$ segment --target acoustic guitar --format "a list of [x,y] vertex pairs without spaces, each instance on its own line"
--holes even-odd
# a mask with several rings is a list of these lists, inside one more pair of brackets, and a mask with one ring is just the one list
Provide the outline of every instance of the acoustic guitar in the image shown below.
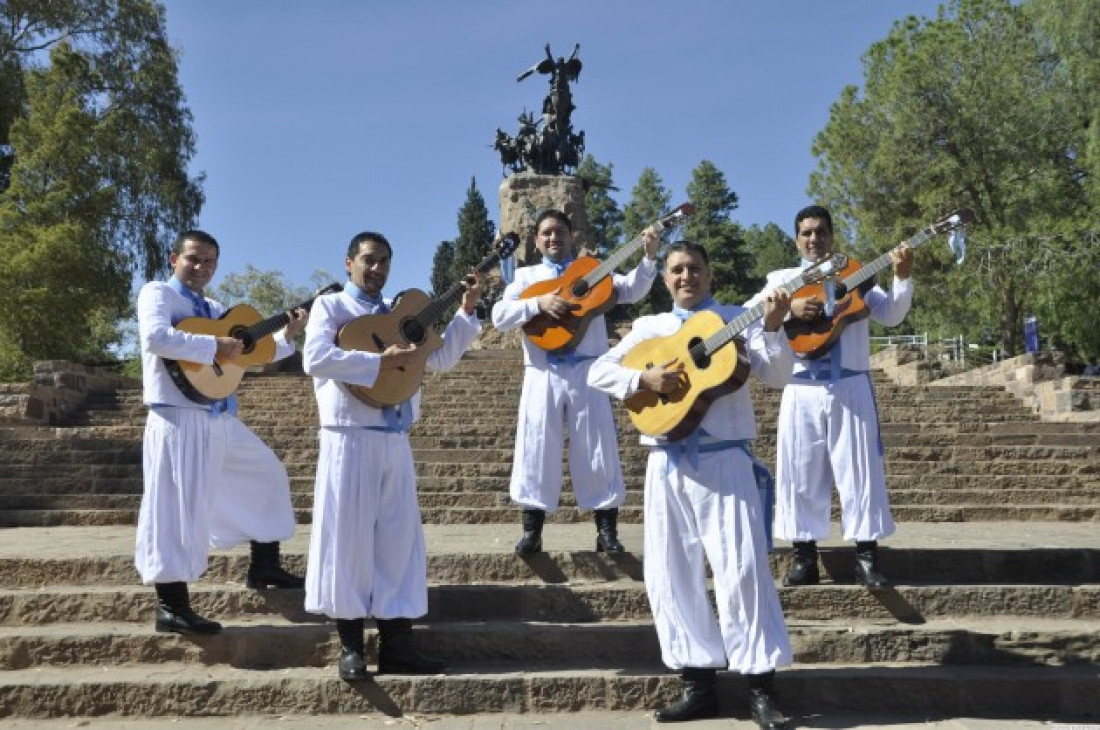
[[[792,350],[802,359],[816,359],[826,354],[848,325],[868,317],[870,313],[863,296],[875,285],[874,276],[892,264],[891,253],[887,252],[867,265],[863,265],[851,258],[848,263],[835,277],[834,305],[831,317],[823,313],[811,321],[789,318],[784,325]],[[933,223],[905,242],[912,249],[916,249],[938,234],[950,232],[974,220],[973,212],[963,207]],[[803,294],[806,298],[815,297],[821,301],[827,300],[823,282],[809,286]]]
[[[619,248],[603,263],[591,256],[581,256],[571,263],[559,277],[532,284],[520,294],[520,299],[528,299],[547,294],[555,294],[573,304],[574,308],[564,316],[556,320],[543,313],[536,315],[523,326],[523,330],[532,343],[549,353],[563,353],[572,350],[583,338],[591,321],[614,307],[618,298],[611,275],[625,261],[644,246],[644,237],[640,234]],[[657,221],[655,225],[664,230],[680,225],[696,211],[693,205],[685,203]]]
[[[465,279],[455,284],[433,301],[426,293],[416,289],[406,290],[396,297],[392,311],[385,314],[364,315],[345,324],[337,333],[337,345],[344,349],[371,352],[380,354],[391,345],[405,346],[417,345],[410,364],[400,368],[381,370],[373,386],[347,385],[348,390],[357,398],[368,405],[379,408],[397,405],[407,400],[420,388],[428,356],[443,345],[442,336],[433,329],[453,304],[459,300],[465,289]],[[500,261],[513,254],[519,244],[519,236],[510,232],[497,243],[494,251],[474,268],[480,273],[486,273]]]
[[265,319],[252,307],[246,304],[237,305],[229,309],[219,318],[191,317],[183,319],[175,325],[176,329],[193,334],[237,338],[245,344],[244,353],[231,359],[216,357],[214,363],[210,364],[168,359],[164,359],[167,370],[176,386],[190,400],[205,405],[227,398],[237,390],[248,367],[269,363],[274,359],[276,346],[272,336],[290,322],[290,312],[300,308],[309,309],[316,298],[324,294],[342,290],[342,284],[332,283],[318,290],[307,300],[278,315]]
[[[765,303],[761,301],[725,324],[717,312],[703,311],[692,316],[672,335],[644,340],[629,350],[620,362],[624,367],[644,371],[656,366],[681,364],[683,368],[679,385],[669,393],[640,390],[623,401],[631,419],[641,433],[674,441],[684,438],[697,429],[715,399],[738,390],[750,375],[750,365],[741,334],[754,322],[763,316]],[[847,264],[844,254],[833,254],[780,286],[789,295],[834,273]],[[734,348],[725,346],[735,342]]]

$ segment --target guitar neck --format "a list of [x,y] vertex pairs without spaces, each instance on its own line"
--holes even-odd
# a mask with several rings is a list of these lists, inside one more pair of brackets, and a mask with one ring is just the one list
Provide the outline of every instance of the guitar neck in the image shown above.
[[[590,289],[618,269],[619,266],[645,245],[645,239],[643,234],[639,232],[632,240],[618,248],[603,262],[582,278]],[[658,220],[656,224],[661,230],[666,230],[676,225],[679,220],[669,217]]]
[[[706,339],[690,348],[693,352],[698,347],[702,349],[701,355],[708,357],[743,333],[749,326],[763,316],[766,303],[762,300],[752,307],[743,312]],[[804,274],[800,274],[793,279],[783,284],[779,288],[791,296],[808,283]]]
[[[447,311],[461,296],[465,290],[462,281],[454,283],[441,295],[435,299],[418,314],[416,318],[417,322],[425,328],[433,326],[440,321]],[[482,274],[486,273],[501,260],[499,252],[493,252],[475,267],[475,271]]]
[[[859,269],[842,281],[848,291],[854,290],[868,280],[892,265],[892,251],[884,254]],[[905,242],[911,249],[915,249],[922,245],[935,236],[936,232],[932,226],[928,226],[917,234]]]
[[[257,341],[265,337],[275,334],[290,322],[290,312],[299,309],[310,309],[317,296],[313,296],[309,299],[294,306],[288,310],[257,323],[245,329],[239,338],[248,341]],[[323,293],[329,291],[335,291],[341,288],[337,285],[330,285],[320,291]]]
[[280,330],[289,323],[290,317],[288,313],[284,312],[280,314],[261,321],[247,328],[239,339],[257,341],[265,337],[272,335]]

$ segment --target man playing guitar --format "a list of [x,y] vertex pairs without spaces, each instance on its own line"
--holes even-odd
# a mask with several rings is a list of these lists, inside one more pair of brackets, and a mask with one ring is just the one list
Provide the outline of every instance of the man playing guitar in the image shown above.
[[[314,493],[312,529],[306,578],[305,610],[334,618],[341,645],[337,674],[344,680],[365,680],[368,676],[364,653],[364,618],[373,617],[379,633],[378,674],[433,674],[445,671],[442,662],[422,655],[415,647],[411,620],[427,613],[426,551],[416,489],[416,477],[408,431],[419,416],[419,389],[406,401],[395,406],[375,407],[351,394],[349,386],[373,386],[383,371],[405,367],[416,359],[416,344],[390,344],[381,353],[343,348],[336,341],[342,326],[363,316],[389,313],[392,302],[383,299],[382,291],[388,279],[393,250],[384,235],[368,231],[354,235],[347,249],[345,264],[349,279],[343,291],[316,299],[303,345],[303,368],[313,379],[320,421],[320,446]],[[471,272],[459,307],[442,336],[442,346],[428,355],[427,366],[438,371],[454,367],[482,329],[474,313],[484,277],[475,270]]]
[[[569,432],[569,467],[578,507],[594,511],[597,530],[596,550],[622,554],[624,548],[617,536],[618,507],[625,501],[625,488],[619,462],[617,432],[609,399],[586,384],[588,369],[594,359],[607,351],[609,346],[604,316],[595,316],[579,344],[566,354],[551,354],[537,347],[527,338],[523,339],[525,371],[519,408],[510,491],[511,498],[523,509],[523,535],[515,549],[521,555],[533,555],[542,549],[541,533],[546,514],[557,509],[563,482],[562,455],[565,433]],[[519,297],[533,283],[561,276],[574,256],[572,223],[564,213],[553,209],[544,211],[536,220],[536,246],[544,257],[541,263],[520,268],[491,312],[494,326],[502,332],[519,328],[542,312],[556,321],[566,316],[574,305],[554,292],[525,300]],[[619,303],[637,302],[648,293],[657,274],[656,257],[660,237],[654,230],[645,230],[645,258],[628,275],[612,275]]]
[[[682,673],[683,699],[656,712],[657,722],[675,722],[714,717],[720,712],[715,672],[727,668],[748,677],[752,718],[764,730],[785,729],[787,721],[775,704],[774,669],[790,663],[792,654],[778,594],[768,566],[768,533],[770,518],[770,479],[747,447],[757,434],[750,388],[740,388],[714,399],[696,431],[679,442],[645,435],[640,441],[650,447],[646,469],[644,502],[645,582],[665,665]],[[674,300],[674,311],[639,318],[624,339],[590,367],[589,380],[594,388],[623,399],[644,390],[668,395],[679,389],[688,369],[675,362],[656,363],[644,370],[623,365],[624,355],[647,341],[679,332],[685,321],[707,310],[728,323],[746,311],[740,306],[719,304],[711,296],[711,271],[704,247],[684,240],[669,246],[663,278]],[[745,351],[752,375],[776,388],[788,380],[794,359],[781,327],[790,304],[787,292],[779,288],[765,297],[763,323],[755,322],[745,330]],[[708,596],[707,565],[713,577],[717,619]]]
[[[193,229],[177,237],[169,257],[173,273],[167,282],[148,282],[140,291],[137,305],[143,376],[143,399],[149,410],[143,438],[144,492],[138,520],[135,563],[144,584],[155,584],[158,600],[155,630],[185,634],[208,634],[220,632],[222,625],[199,616],[190,607],[187,583],[198,579],[206,568],[209,548],[225,549],[251,539],[252,559],[246,582],[252,588],[301,588],[303,581],[279,567],[279,542],[292,536],[296,527],[286,471],[273,452],[236,417],[235,396],[204,405],[189,399],[174,382],[165,364],[166,359],[210,364],[217,358],[229,360],[242,354],[245,345],[238,338],[191,334],[174,326],[188,317],[216,318],[226,311],[221,304],[205,297],[203,291],[216,271],[220,248],[213,235]],[[293,339],[306,324],[306,310],[289,312],[286,328],[274,335],[276,360],[294,353]]]
[[[880,589],[890,585],[877,566],[877,541],[892,534],[895,528],[887,497],[879,424],[870,376],[869,320],[864,317],[846,324],[828,351],[821,358],[797,360],[790,383],[784,389],[778,419],[776,537],[794,542],[794,562],[783,583],[789,586],[818,584],[817,541],[829,535],[831,494],[834,483],[839,494],[842,515],[843,539],[856,542],[856,579],[869,588]],[[901,324],[912,303],[912,252],[905,242],[891,252],[894,282],[889,292],[875,285],[861,295],[870,319],[889,327]],[[796,245],[804,266],[811,265],[834,252],[832,219],[828,210],[816,205],[803,208],[795,217]],[[828,302],[816,297],[792,299],[791,317],[808,323],[832,316]],[[763,291],[754,298],[755,302],[779,282],[799,271],[795,268],[770,272]]]

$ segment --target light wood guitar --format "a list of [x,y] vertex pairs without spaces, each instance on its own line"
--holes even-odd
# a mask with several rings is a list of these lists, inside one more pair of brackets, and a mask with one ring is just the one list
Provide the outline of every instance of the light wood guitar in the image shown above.
[[[543,313],[536,315],[523,326],[523,330],[532,343],[549,353],[563,353],[572,350],[583,338],[591,321],[614,307],[618,300],[612,275],[621,264],[644,246],[644,237],[640,234],[619,248],[604,262],[590,256],[581,256],[571,263],[559,277],[535,283],[524,290],[519,299],[528,299],[547,294],[555,294],[573,304],[574,308],[568,314],[556,320]],[[696,211],[693,205],[685,203],[654,223],[663,230],[680,225]]]
[[[714,311],[702,311],[692,316],[672,335],[644,340],[629,350],[620,362],[624,367],[644,371],[656,366],[672,367],[683,365],[679,387],[668,393],[640,390],[624,401],[633,424],[645,435],[678,441],[696,430],[715,399],[740,389],[750,374],[750,365],[741,334],[764,314],[763,300],[727,323]],[[781,285],[780,289],[790,294],[833,273],[846,264],[844,255],[834,254]]]
[[[404,291],[396,298],[391,313],[360,316],[344,325],[337,334],[337,345],[344,349],[364,351],[380,354],[391,345],[405,346],[416,345],[414,356],[409,364],[401,368],[380,371],[373,386],[347,385],[348,390],[357,398],[368,405],[379,408],[398,405],[409,399],[420,388],[428,356],[443,345],[442,337],[434,328],[454,303],[460,299],[465,289],[465,282],[457,282],[434,301],[422,291],[414,289]],[[513,254],[519,243],[518,235],[509,233],[497,243],[494,251],[474,268],[480,273],[485,273],[492,269],[499,261]]]
[[289,312],[301,308],[309,309],[316,298],[324,294],[342,290],[342,284],[332,283],[318,290],[308,300],[266,320],[252,307],[246,304],[237,305],[229,309],[219,318],[192,317],[183,319],[175,325],[176,329],[193,334],[236,338],[244,342],[245,348],[242,354],[231,359],[216,358],[213,364],[165,359],[164,363],[174,383],[189,400],[206,405],[225,399],[236,392],[248,367],[270,363],[274,358],[276,346],[272,335],[283,329],[290,320]]
[[[795,354],[804,359],[817,359],[829,351],[848,325],[868,317],[870,313],[863,296],[875,285],[874,276],[892,264],[891,253],[888,252],[865,266],[853,259],[835,276],[834,305],[831,317],[823,313],[811,321],[789,318],[784,326]],[[915,249],[930,240],[937,234],[950,232],[972,221],[975,215],[969,209],[960,209],[937,221],[906,241],[911,249]],[[825,284],[819,283],[808,287],[801,295],[807,298],[815,297],[820,301],[826,301]]]

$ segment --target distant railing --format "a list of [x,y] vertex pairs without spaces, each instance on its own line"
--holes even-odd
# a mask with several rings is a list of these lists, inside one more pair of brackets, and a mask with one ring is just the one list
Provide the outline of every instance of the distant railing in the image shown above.
[[870,338],[873,352],[891,345],[906,345],[919,347],[925,359],[936,359],[949,362],[957,363],[959,367],[966,367],[969,359],[971,367],[999,362],[1003,358],[1003,354],[998,348],[982,346],[975,343],[968,343],[962,335],[938,340],[930,340],[928,333],[917,335],[891,335]]

